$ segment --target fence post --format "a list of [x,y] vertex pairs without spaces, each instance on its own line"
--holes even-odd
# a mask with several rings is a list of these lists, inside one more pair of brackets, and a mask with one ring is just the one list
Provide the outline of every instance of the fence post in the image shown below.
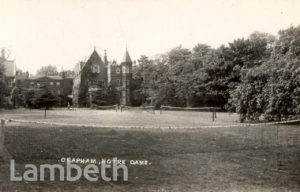
[[263,141],[264,137],[264,130],[262,125],[261,128],[261,148],[263,148],[263,143],[264,145]]
[[276,130],[277,134],[276,132],[277,140],[277,144],[276,142],[277,148],[280,144],[279,139],[279,125],[277,122],[277,124],[276,128],[277,126]]
[[0,136],[0,152],[2,152],[4,147],[5,133],[5,120],[3,119],[1,119],[1,123]]
[[213,110],[212,116],[212,120],[214,123],[214,119],[215,115],[214,113],[215,113]]

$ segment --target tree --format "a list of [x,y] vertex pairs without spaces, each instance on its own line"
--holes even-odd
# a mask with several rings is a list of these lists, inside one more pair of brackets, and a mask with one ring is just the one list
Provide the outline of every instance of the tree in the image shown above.
[[193,88],[193,82],[192,73],[193,73],[195,69],[195,65],[191,62],[191,56],[192,52],[188,49],[183,48],[180,46],[171,50],[168,54],[168,63],[169,69],[168,77],[172,83],[175,89],[175,97],[179,99],[181,102],[183,106],[190,106],[190,103],[191,97],[194,91]]
[[59,75],[63,78],[73,78],[75,74],[73,70],[64,70],[60,72],[59,71]]
[[119,104],[120,99],[119,94],[114,86],[110,85],[106,86],[102,87],[103,88],[99,90],[94,93],[92,103],[101,106],[107,106],[112,105]]
[[254,121],[257,121],[266,108],[267,100],[266,101],[267,93],[267,84],[269,77],[268,70],[265,70],[264,66],[260,67],[242,71],[242,78],[241,82],[235,89],[231,91],[231,94],[228,102],[232,108],[228,110],[238,112],[240,116],[240,122],[244,122],[246,119]]
[[188,84],[190,84],[191,93],[190,100],[191,106],[219,106],[219,105],[216,101],[216,97],[213,91],[214,90],[208,89],[206,87],[206,83],[208,76],[206,69],[213,65],[216,59],[216,50],[211,48],[210,46],[203,44],[197,44],[193,49],[190,62],[191,62],[191,70],[192,72],[187,74],[190,74],[190,79]]
[[171,96],[172,91],[169,89],[171,84],[169,80],[169,74],[167,62],[167,55],[157,55],[155,59],[150,59],[145,56],[141,56],[138,67],[136,67],[133,76],[134,82],[136,79],[140,82],[140,85],[135,85],[133,93],[138,94],[142,97],[140,102],[144,105],[149,105],[158,107],[164,102],[166,102]]
[[22,99],[24,103],[25,107],[32,109],[30,108],[35,108],[35,102],[37,93],[41,90],[36,88],[31,88],[29,89],[24,89],[22,92],[23,99],[22,97]]
[[37,72],[37,75],[48,76],[58,75],[59,74],[57,70],[57,67],[53,65],[49,65],[41,67]]
[[44,108],[45,112],[45,120],[46,118],[46,112],[48,109],[56,104],[57,104],[58,101],[56,97],[52,94],[50,90],[49,90],[45,87],[44,87],[40,89],[35,96],[34,105],[37,108]]
[[0,57],[0,79],[2,79],[3,81],[4,77],[5,69],[3,64],[3,60],[2,62]]
[[[259,65],[255,65],[251,68],[243,68],[240,73],[241,81],[231,93],[229,103],[240,115],[242,121],[247,119],[252,120],[256,120],[263,114],[267,120],[282,120],[282,118],[288,119],[300,114],[300,78],[299,80],[300,74],[300,26],[296,28],[290,27],[291,28],[279,32],[279,38],[274,43],[271,39],[272,44],[267,43],[269,38],[262,38],[266,43],[260,43],[262,46],[254,46],[256,51],[255,52],[256,57],[252,57],[254,63],[261,62],[263,63]],[[262,49],[264,45],[266,49]]]
[[4,80],[2,79],[0,79],[0,108],[5,107],[7,103],[7,99],[6,101],[5,96],[8,91],[7,86]]
[[269,61],[265,63],[266,67],[270,69],[269,71],[270,77],[267,85],[268,91],[268,96],[266,99],[268,102],[264,113],[265,117],[269,120],[280,120],[283,118],[292,118],[295,116],[300,115],[300,72],[300,26],[296,27],[292,27],[288,28],[289,29],[279,31],[279,38],[275,41],[275,45]]
[[[247,87],[250,88],[246,82],[251,79],[247,72],[248,71],[254,68],[258,68],[259,67],[270,58],[271,52],[273,48],[274,41],[275,37],[265,33],[255,32],[250,35],[248,39],[239,39],[235,40],[231,43],[229,43],[229,47],[221,46],[217,51],[217,56],[215,62],[209,67],[205,70],[208,74],[208,78],[206,84],[207,89],[216,91],[214,92],[221,96],[226,109],[232,111],[239,111],[243,108],[236,109],[235,107],[238,107],[236,98],[232,98],[235,96],[241,96],[245,93],[235,93],[243,90]],[[242,85],[246,87],[239,87]],[[248,76],[250,79],[247,80]],[[240,113],[243,114],[244,112]]]
[[3,63],[4,63],[9,56],[9,54],[5,54],[4,49],[2,49],[2,56],[4,56],[4,58],[2,57],[0,57],[0,108],[3,107],[5,107],[8,103],[8,102],[5,98],[9,93],[8,94],[8,90],[5,80],[5,68]]
[[[132,91],[132,105],[134,106],[138,106],[142,105],[145,100],[145,98],[143,86],[143,73],[144,75],[142,68],[142,64],[138,64],[140,65],[134,65],[132,69],[132,87],[131,85]],[[142,57],[144,57],[143,55]]]
[[14,107],[18,107],[21,103],[22,105],[22,101],[21,90],[16,86],[15,85],[11,91],[10,95],[12,103]]

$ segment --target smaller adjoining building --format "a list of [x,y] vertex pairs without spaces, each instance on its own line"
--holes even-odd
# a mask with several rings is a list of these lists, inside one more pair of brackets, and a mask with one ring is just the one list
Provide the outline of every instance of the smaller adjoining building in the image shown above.
[[55,96],[57,97],[59,102],[58,102],[57,106],[67,106],[68,102],[72,102],[71,98],[72,90],[73,79],[71,78],[63,78],[60,76],[34,76],[28,78],[24,86],[28,89],[36,89],[40,88],[45,87]]
[[[72,104],[72,97],[73,77],[61,76],[33,76],[29,77],[29,73],[21,70],[17,69],[15,60],[11,60],[7,59],[7,55],[5,49],[1,49],[0,62],[4,67],[4,80],[7,85],[8,89],[6,95],[8,101],[13,99],[12,94],[18,94],[20,98],[27,89],[35,89],[45,87],[51,91],[53,95],[57,97],[59,102],[58,101],[57,106],[61,106],[65,107],[69,104]],[[19,103],[15,106],[19,106],[23,104],[21,104],[14,100],[12,103]]]

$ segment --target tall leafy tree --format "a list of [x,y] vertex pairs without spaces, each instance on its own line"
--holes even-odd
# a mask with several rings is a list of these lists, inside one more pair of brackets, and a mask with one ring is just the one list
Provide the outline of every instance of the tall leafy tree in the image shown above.
[[183,105],[191,106],[191,98],[194,92],[193,86],[191,86],[192,84],[193,78],[192,74],[194,71],[194,66],[195,66],[191,61],[191,51],[180,46],[171,50],[168,54],[169,77],[170,80],[173,84],[175,88],[175,97],[179,99]]
[[97,91],[96,92],[93,96],[93,98],[92,103],[101,106],[105,106],[119,104],[120,100],[120,98],[119,94],[116,89],[113,85],[109,85],[107,86],[103,86],[101,90]]
[[22,92],[23,99],[22,97],[22,99],[24,103],[25,107],[30,108],[28,109],[35,108],[35,101],[37,93],[41,90],[37,88],[31,88],[29,89],[24,89]]
[[37,108],[44,108],[45,113],[44,117],[46,118],[46,113],[49,108],[54,106],[57,105],[58,101],[58,100],[51,92],[47,87],[42,87],[36,94],[35,96],[34,105]]
[[12,103],[14,107],[19,107],[17,106],[22,105],[23,101],[22,100],[21,89],[16,86],[15,85],[11,91],[10,95]]
[[300,26],[296,27],[292,27],[288,28],[289,29],[279,31],[279,38],[276,42],[270,59],[265,65],[270,69],[270,78],[267,86],[269,94],[268,93],[267,101],[268,101],[265,113],[266,118],[270,120],[280,120],[283,118],[288,118],[292,117],[296,115],[300,116],[300,73]]
[[57,70],[57,67],[54,65],[49,65],[41,67],[37,72],[37,75],[48,76],[60,75],[59,74]]
[[134,87],[133,92],[135,100],[140,96],[141,100],[139,102],[142,104],[157,106],[161,105],[163,102],[167,101],[170,96],[168,91],[165,90],[169,88],[168,79],[168,67],[166,64],[167,60],[165,55],[160,55],[153,59],[149,60],[147,56],[142,56],[139,60],[139,65],[134,68],[133,78],[135,82],[140,82],[140,85],[136,85],[134,82]]
[[5,80],[5,69],[3,64],[4,60],[5,59],[0,57],[0,108],[5,106],[6,102],[7,103],[5,99],[5,94],[6,96],[8,91],[7,86]]
[[7,99],[6,101],[5,96],[8,91],[7,86],[4,80],[2,79],[0,79],[0,108],[5,107],[7,103]]
[[73,70],[64,70],[60,72],[59,71],[59,75],[63,78],[73,78],[75,74]]
[[[279,38],[274,42],[270,36],[259,36],[261,39],[255,41],[256,43],[261,45],[261,47],[256,46],[254,50],[261,50],[256,52],[256,57],[253,57],[254,65],[252,68],[243,68],[240,74],[241,76],[241,83],[237,85],[236,89],[231,92],[231,97],[229,102],[241,116],[241,121],[246,120],[244,119],[256,120],[263,114],[266,119],[271,120],[280,120],[283,118],[289,118],[300,114],[299,106],[300,104],[300,94],[299,90],[300,84],[299,78],[300,72],[300,66],[299,57],[300,53],[299,49],[300,43],[300,32],[299,27],[295,28],[291,27],[291,28],[279,32]],[[256,65],[257,62],[262,62],[262,64]]]

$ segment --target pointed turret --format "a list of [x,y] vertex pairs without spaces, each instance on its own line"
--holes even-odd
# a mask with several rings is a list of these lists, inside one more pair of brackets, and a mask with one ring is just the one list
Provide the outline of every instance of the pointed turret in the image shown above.
[[132,63],[130,56],[126,47],[126,51],[121,63]]
[[131,104],[131,89],[132,71],[132,61],[128,52],[127,48],[124,56],[121,62],[122,70],[122,87],[121,102],[120,100],[121,105],[130,106]]

